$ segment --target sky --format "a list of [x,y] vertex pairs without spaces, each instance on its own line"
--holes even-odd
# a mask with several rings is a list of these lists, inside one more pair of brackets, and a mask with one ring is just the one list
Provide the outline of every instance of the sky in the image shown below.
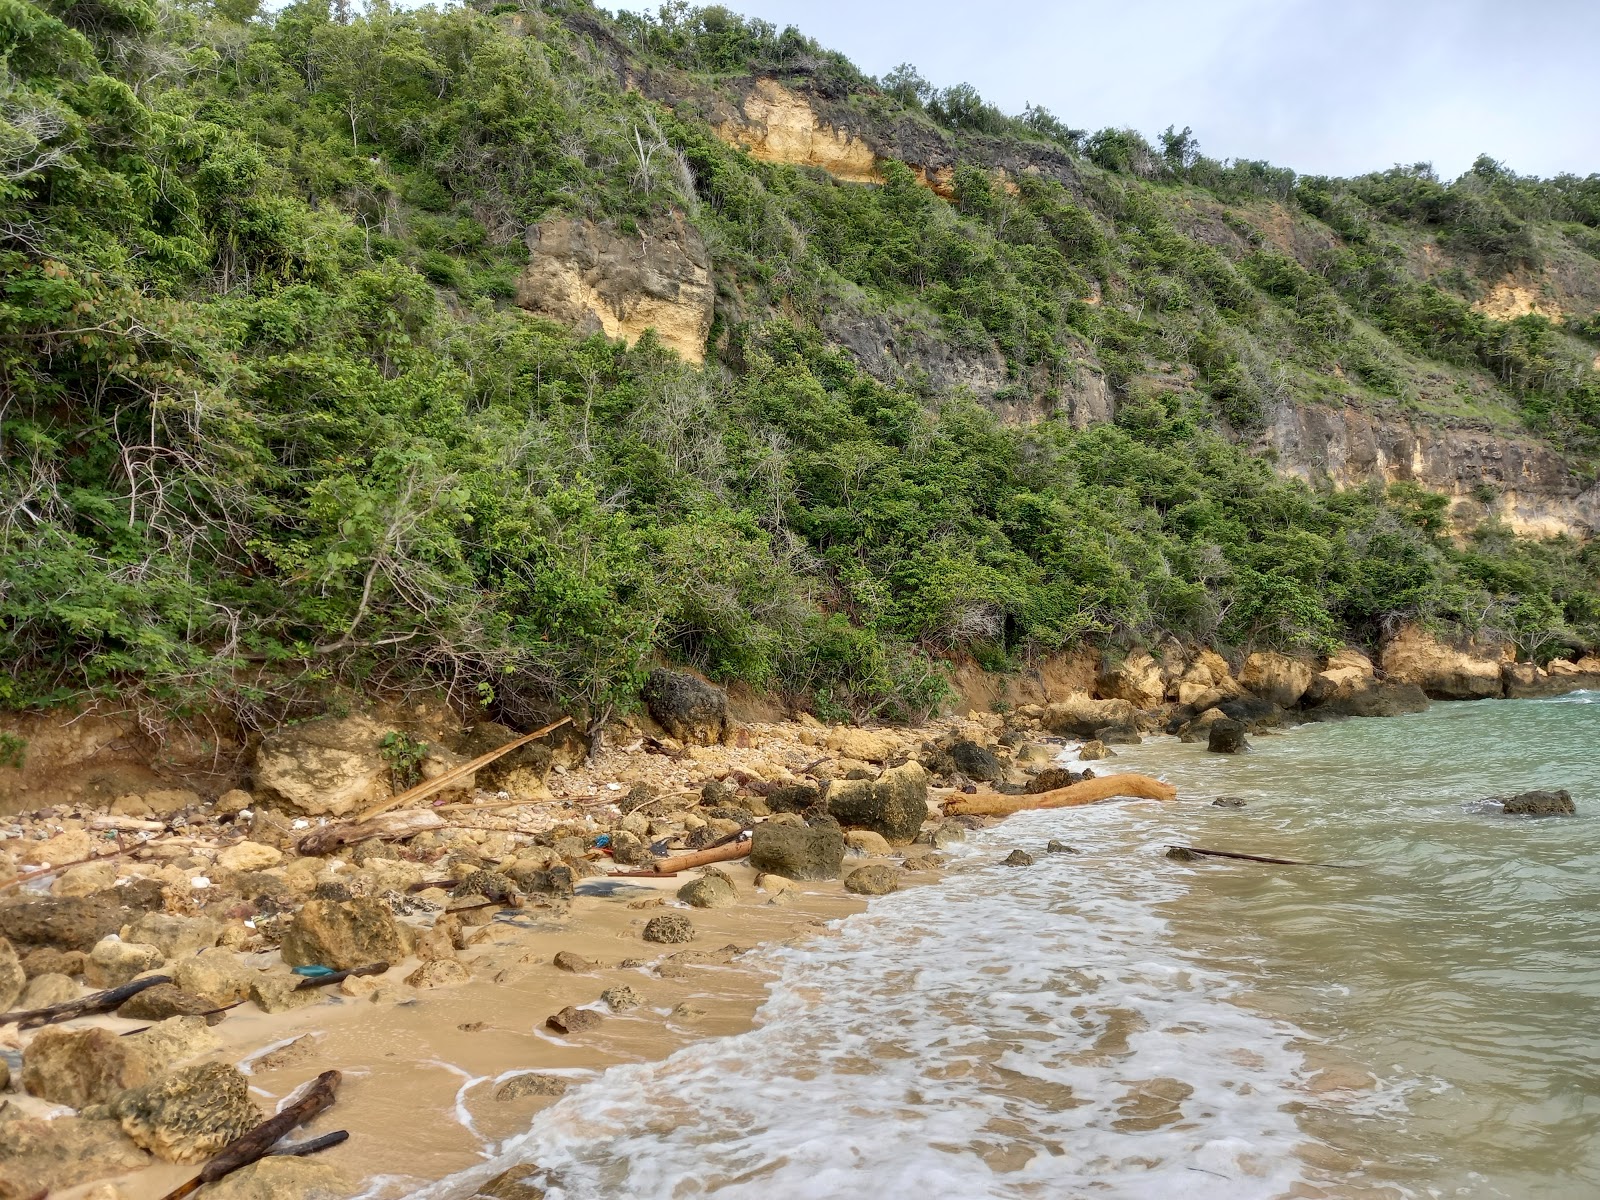
[[[731,0],[725,7],[780,25],[792,24],[876,76],[909,61],[938,87],[966,81],[1006,112],[1017,113],[1028,103],[1043,105],[1073,128],[1132,127],[1151,137],[1170,124],[1193,127],[1203,152],[1213,157],[1265,159],[1304,173],[1348,175],[1426,160],[1451,179],[1485,151],[1523,174],[1600,173],[1600,0],[1117,0],[1107,3],[1006,0]],[[656,3],[625,2],[620,7],[653,11]]]

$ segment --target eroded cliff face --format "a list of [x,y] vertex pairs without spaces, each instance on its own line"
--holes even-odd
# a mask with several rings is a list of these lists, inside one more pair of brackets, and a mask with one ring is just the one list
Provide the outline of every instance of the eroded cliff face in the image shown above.
[[517,301],[521,307],[590,334],[599,332],[631,343],[652,327],[663,343],[689,362],[703,362],[715,303],[710,259],[700,234],[678,214],[628,236],[609,226],[574,217],[553,218],[528,229],[529,262],[519,282]]
[[836,178],[849,182],[881,183],[877,155],[866,143],[849,131],[823,123],[807,98],[768,78],[761,78],[744,97],[736,114],[730,113],[716,127],[721,138],[747,149],[754,158],[764,161],[823,169]]
[[[1277,470],[1314,482],[1326,479],[1341,488],[1376,482],[1410,482],[1461,501],[1462,515],[1472,521],[1492,511],[1519,534],[1540,537],[1568,534],[1588,538],[1600,530],[1600,485],[1586,486],[1553,448],[1539,441],[1481,430],[1417,425],[1403,419],[1379,416],[1356,408],[1280,405],[1255,449],[1272,454]],[[1496,494],[1486,503],[1477,497],[1483,484]]]

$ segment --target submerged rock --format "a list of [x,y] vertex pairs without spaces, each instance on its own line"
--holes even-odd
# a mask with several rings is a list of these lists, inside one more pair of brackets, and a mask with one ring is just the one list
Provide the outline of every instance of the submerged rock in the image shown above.
[[1030,866],[1036,864],[1034,856],[1020,849],[1015,849],[1002,861],[1002,865],[1017,866]]
[[1568,816],[1576,814],[1576,805],[1570,793],[1564,789],[1551,790],[1535,790],[1515,795],[1493,798],[1501,807],[1505,815],[1524,816]]
[[570,1081],[559,1076],[532,1072],[526,1072],[510,1077],[494,1093],[496,1101],[507,1102],[530,1096],[555,1098],[564,1094],[570,1086]]
[[1224,753],[1231,754],[1240,753],[1249,749],[1245,736],[1245,726],[1239,721],[1228,719],[1212,722],[1208,731],[1207,751],[1214,753]]
[[546,1019],[545,1025],[556,1032],[566,1035],[588,1031],[602,1023],[603,1017],[598,1013],[588,1009],[582,1009],[575,1006],[568,1006]]
[[1051,839],[1046,846],[1046,852],[1050,854],[1076,854],[1081,853],[1074,847],[1055,839]]
[[855,894],[873,896],[888,894],[898,889],[898,876],[893,868],[881,864],[862,867],[851,872],[844,880],[846,890]]
[[468,1200],[545,1200],[546,1191],[532,1181],[545,1173],[536,1164],[519,1164],[491,1178],[481,1185]]
[[1247,806],[1244,798],[1229,796],[1215,798],[1211,803],[1213,807],[1228,809],[1241,809]]

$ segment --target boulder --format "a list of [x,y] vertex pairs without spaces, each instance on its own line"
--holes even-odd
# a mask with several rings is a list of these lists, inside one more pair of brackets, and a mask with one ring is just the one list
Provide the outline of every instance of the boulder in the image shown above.
[[891,846],[881,835],[869,830],[861,829],[852,829],[845,833],[846,846],[859,853],[873,857],[887,857],[891,852]]
[[1054,790],[1068,786],[1077,780],[1069,770],[1063,767],[1050,767],[1043,770],[1028,783],[1025,790],[1027,794],[1036,794]]
[[76,1109],[108,1101],[127,1088],[144,1084],[151,1076],[150,1062],[128,1040],[100,1027],[70,1030],[49,1026],[38,1033],[26,1047],[21,1076],[25,1092]]
[[0,936],[0,1012],[13,1010],[27,985],[28,976],[24,969],[20,958],[9,940]]
[[362,898],[340,901],[311,899],[295,916],[283,936],[281,947],[282,960],[289,966],[321,965],[337,970],[349,969],[377,962],[397,963],[411,953],[412,937],[409,928],[400,924],[389,909],[378,900]]
[[263,739],[254,762],[255,787],[271,802],[303,815],[343,816],[391,795],[390,765],[383,756],[380,743],[388,730],[363,715],[328,717],[280,729]]
[[121,930],[120,937],[126,942],[141,943],[157,947],[165,958],[172,959],[186,958],[215,946],[221,934],[221,925],[211,918],[203,916],[186,917],[157,913],[147,913]]
[[149,1163],[149,1157],[129,1140],[115,1121],[62,1116],[51,1120],[8,1113],[0,1122],[0,1197],[10,1200],[61,1190],[95,1180],[140,1170]]
[[892,845],[909,843],[914,840],[928,816],[927,799],[929,775],[920,762],[912,761],[884,771],[876,780],[847,780],[834,783],[827,796],[827,812],[844,827],[875,831]]
[[591,1030],[603,1022],[603,1017],[595,1011],[572,1006],[568,1006],[548,1017],[545,1026],[564,1036]]
[[1364,654],[1348,647],[1329,656],[1322,669],[1314,673],[1302,698],[1303,705],[1308,709],[1334,702],[1347,703],[1377,687],[1373,664]]
[[694,930],[692,922],[685,916],[678,914],[664,914],[648,920],[641,935],[645,941],[661,944],[682,944],[694,939]]
[[821,791],[813,785],[789,784],[782,784],[770,791],[765,798],[768,808],[775,813],[785,812],[801,813],[821,803]]
[[194,1014],[166,1018],[136,1033],[125,1035],[124,1039],[135,1053],[142,1055],[149,1067],[151,1078],[156,1077],[178,1063],[216,1049],[221,1041],[210,1029],[205,1019]]
[[51,1007],[77,998],[80,992],[79,986],[71,977],[61,974],[42,974],[31,979],[18,1000],[7,1006],[27,1010]]
[[154,945],[125,942],[116,934],[110,934],[97,943],[89,953],[85,974],[86,983],[95,988],[116,988],[142,974],[158,967],[166,960],[161,950]]
[[1077,693],[1045,706],[1042,722],[1047,729],[1059,735],[1078,738],[1093,738],[1100,730],[1113,726],[1125,726],[1131,724],[1136,710],[1130,702],[1124,699],[1109,699],[1095,700],[1083,693]]
[[886,732],[849,727],[837,727],[829,730],[826,739],[826,747],[842,757],[870,763],[885,763],[900,751],[899,740]]
[[537,1164],[523,1163],[514,1166],[494,1176],[481,1185],[468,1200],[545,1200],[547,1192],[534,1181],[546,1173]]
[[91,857],[96,851],[94,838],[86,830],[68,830],[41,841],[27,841],[17,844],[16,861],[24,867],[35,867],[47,865],[59,865],[75,862]]
[[[513,799],[542,797],[553,760],[553,751],[543,738],[509,752],[477,772],[474,780],[478,788],[493,792],[505,792]],[[518,732],[505,725],[493,722],[483,722],[475,726],[452,748],[465,759],[473,759],[518,738]]]
[[572,1082],[559,1076],[532,1072],[525,1072],[513,1076],[500,1085],[494,1094],[496,1100],[504,1102],[513,1101],[529,1096],[554,1098],[565,1094]]
[[1505,816],[1567,816],[1576,815],[1576,804],[1569,792],[1564,789],[1552,790],[1534,790],[1523,793],[1493,798],[1500,804]]
[[730,907],[737,903],[737,894],[733,884],[725,877],[719,874],[708,874],[690,881],[677,890],[677,899],[693,907],[708,909]]
[[1425,711],[1429,705],[1428,698],[1421,688],[1414,684],[1378,683],[1370,682],[1352,686],[1304,711],[1304,716],[1314,721],[1348,717],[1378,718]]
[[1287,713],[1269,699],[1251,694],[1245,693],[1223,701],[1216,706],[1227,718],[1240,722],[1249,732],[1278,727],[1290,721]]
[[203,1194],[205,1200],[339,1200],[351,1194],[349,1183],[340,1171],[329,1163],[308,1159],[274,1155],[259,1160],[207,1186]]
[[891,893],[898,889],[898,873],[892,868],[885,865],[871,865],[858,868],[850,873],[844,880],[844,886],[847,891],[860,895],[875,896]]
[[577,974],[585,974],[590,973],[598,969],[598,964],[570,951],[563,950],[556,953],[551,963],[559,970]]
[[21,965],[29,979],[45,974],[56,974],[75,976],[83,974],[88,960],[86,954],[76,950],[65,951],[47,947],[32,949],[23,957]]
[[1242,722],[1225,719],[1210,724],[1208,731],[1207,751],[1214,753],[1236,754],[1250,749],[1245,737],[1246,727]]
[[644,999],[633,989],[626,985],[615,985],[602,991],[601,998],[613,1012],[629,1011],[642,1005]]
[[1467,700],[1502,696],[1501,655],[1484,656],[1442,644],[1418,625],[1408,624],[1384,647],[1381,658],[1382,667],[1388,682],[1416,685],[1432,700]]
[[120,1094],[111,1104],[111,1114],[136,1144],[168,1162],[188,1163],[202,1161],[262,1121],[264,1116],[251,1098],[247,1078],[232,1064],[212,1063],[174,1070],[153,1081]]
[[470,981],[471,975],[470,969],[466,965],[455,959],[437,959],[422,964],[406,978],[405,982],[411,987],[423,990],[437,987],[458,985]]
[[289,971],[274,970],[257,974],[250,984],[250,998],[259,1009],[268,1014],[284,1012],[318,1003],[324,998],[325,993],[321,989],[307,988],[302,990],[300,986],[305,980]]
[[658,668],[648,676],[642,695],[650,714],[671,736],[687,745],[711,745],[720,743],[728,729],[727,696],[724,690],[692,674]]
[[1105,664],[1096,680],[1096,692],[1102,699],[1123,701],[1138,709],[1154,708],[1166,699],[1167,681],[1158,662],[1145,650],[1136,650],[1114,665]]
[[1015,849],[1002,861],[1002,865],[1017,866],[1030,866],[1036,864],[1034,856],[1021,849]]
[[1117,756],[1103,740],[1092,739],[1082,744],[1078,756],[1080,761],[1098,761]]
[[[117,1010],[117,1015],[125,1019],[144,1021],[159,1021],[178,1016],[203,1016],[218,1007],[206,999],[167,982],[146,988],[128,999]],[[220,1021],[224,1014],[214,1013],[211,1020]]]
[[1006,773],[1006,768],[995,754],[984,746],[968,739],[959,739],[949,746],[949,753],[958,771],[973,781],[994,783],[1004,780]]
[[248,872],[264,870],[279,864],[284,856],[281,850],[263,843],[246,840],[221,850],[216,861],[219,868],[235,872]]
[[85,897],[31,896],[0,906],[0,935],[16,943],[88,952],[106,935],[119,932],[124,925],[137,920],[144,912],[161,906],[161,889],[159,883],[152,888],[126,888],[112,889]]
[[251,986],[258,972],[227,950],[215,949],[176,962],[171,972],[174,983],[185,991],[198,996],[215,1007],[220,1007],[248,997]]
[[775,825],[767,821],[755,827],[749,863],[757,871],[805,881],[839,878],[845,846],[842,828],[834,821],[819,821],[803,828]]
[[1299,704],[1310,684],[1313,672],[1310,664],[1302,659],[1271,651],[1256,651],[1247,656],[1238,680],[1245,689],[1283,709],[1292,708]]

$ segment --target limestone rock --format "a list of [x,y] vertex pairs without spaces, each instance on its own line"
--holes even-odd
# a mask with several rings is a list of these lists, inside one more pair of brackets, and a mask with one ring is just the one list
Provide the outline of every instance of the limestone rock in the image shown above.
[[1497,798],[1505,815],[1529,816],[1576,815],[1576,805],[1569,792],[1564,789],[1554,790],[1537,790]]
[[23,967],[19,956],[9,940],[0,936],[0,1012],[8,1011],[16,1007],[16,1003],[27,985],[27,975]]
[[1426,711],[1429,706],[1428,697],[1419,686],[1409,683],[1383,683],[1368,680],[1341,688],[1336,694],[1305,710],[1304,715],[1314,721],[1346,717],[1390,717],[1407,713]]
[[803,828],[779,826],[766,821],[754,828],[750,865],[759,872],[775,874],[794,880],[819,880],[839,878],[844,850],[843,832],[835,821],[821,821]]
[[1076,854],[1080,852],[1077,849],[1056,839],[1051,839],[1047,842],[1046,849],[1046,853],[1051,854]]
[[257,974],[250,985],[250,998],[264,1013],[278,1013],[318,1003],[324,998],[324,992],[314,988],[300,989],[298,985],[306,981],[290,972],[276,970]]
[[452,986],[470,981],[471,975],[470,969],[458,960],[452,959],[437,959],[423,964],[406,977],[405,982],[412,987],[423,990],[445,986]]
[[1245,736],[1245,726],[1241,722],[1229,719],[1222,719],[1209,724],[1208,732],[1207,751],[1214,753],[1236,754],[1249,749]]
[[1077,692],[1046,706],[1041,720],[1046,728],[1058,735],[1081,738],[1092,738],[1108,727],[1125,725],[1132,722],[1135,710],[1132,704],[1124,699],[1110,699],[1096,700]]
[[0,1196],[7,1200],[33,1196],[46,1188],[52,1192],[106,1177],[139,1170],[148,1164],[150,1158],[126,1137],[116,1122],[63,1116],[52,1120],[23,1116],[10,1116],[0,1120]]
[[[146,988],[128,999],[117,1010],[117,1015],[126,1019],[146,1021],[159,1021],[178,1016],[201,1016],[219,1007],[202,997],[169,983]],[[213,1018],[220,1021],[224,1014],[216,1013]]]
[[494,1176],[481,1185],[469,1200],[546,1200],[546,1191],[532,1181],[544,1173],[538,1165],[525,1163],[514,1166]]
[[68,830],[42,841],[29,841],[21,843],[16,858],[21,866],[34,867],[48,864],[57,866],[88,858],[95,852],[94,840],[88,832],[83,830]]
[[134,1052],[142,1056],[148,1065],[150,1076],[154,1078],[178,1063],[216,1049],[221,1040],[211,1031],[204,1018],[193,1015],[168,1017],[142,1031],[127,1036],[123,1039]]
[[78,998],[80,988],[72,978],[61,974],[42,974],[31,979],[19,999],[2,1007],[28,1010],[49,1007]]
[[84,864],[70,868],[57,876],[50,885],[50,894],[57,896],[87,896],[113,887],[118,873],[118,862],[98,862]]
[[1441,644],[1418,625],[1406,625],[1383,649],[1381,662],[1387,680],[1394,683],[1407,683],[1420,687],[1429,698],[1439,700],[1466,700],[1500,696],[1503,692],[1500,656],[1485,657]]
[[671,736],[687,745],[711,745],[720,743],[728,727],[727,698],[724,690],[692,674],[657,668],[648,676],[642,695],[651,715]]
[[597,964],[573,952],[564,950],[556,953],[552,961],[553,965],[558,969],[571,973],[584,974],[592,972],[597,969]]
[[23,1061],[22,1086],[28,1093],[78,1110],[90,1104],[107,1102],[124,1089],[143,1084],[150,1076],[150,1064],[134,1047],[105,1028],[94,1027],[75,1030],[48,1027],[40,1031],[27,1046]]
[[348,1182],[338,1169],[328,1163],[315,1160],[271,1155],[226,1176],[216,1183],[207,1186],[203,1194],[205,1200],[341,1200],[352,1192]]
[[124,924],[137,918],[141,913],[119,903],[116,892],[104,892],[87,897],[28,896],[0,906],[0,934],[17,943],[88,951],[105,935],[118,932]]
[[167,1162],[200,1162],[259,1123],[264,1117],[249,1094],[247,1078],[230,1064],[212,1063],[174,1070],[151,1082],[122,1093],[111,1103],[111,1112],[134,1142]]
[[547,1027],[560,1034],[567,1035],[589,1031],[602,1023],[604,1017],[592,1010],[568,1006],[557,1013],[550,1016],[545,1023]]
[[215,811],[221,814],[236,814],[245,810],[252,808],[255,802],[251,794],[243,789],[234,788],[227,791],[218,797],[214,805]]
[[1092,739],[1083,743],[1080,748],[1078,757],[1080,761],[1099,761],[1116,756],[1116,752],[1110,749],[1104,741],[1097,739]]
[[755,883],[758,889],[771,895],[778,895],[795,891],[797,887],[795,881],[784,876],[773,873],[763,873],[757,875]]
[[1309,687],[1313,672],[1309,662],[1277,652],[1257,651],[1247,656],[1239,677],[1241,684],[1249,691],[1285,709],[1293,708],[1299,703]]
[[410,953],[412,938],[409,928],[396,921],[391,911],[378,900],[362,898],[344,901],[310,900],[296,915],[284,934],[281,947],[282,960],[289,966],[322,965],[336,970],[349,969],[377,962],[397,963]]
[[513,1101],[529,1096],[553,1098],[563,1095],[570,1086],[570,1081],[559,1076],[525,1071],[506,1080],[494,1092],[495,1100],[504,1102]]
[[1096,681],[1096,691],[1103,699],[1124,701],[1136,709],[1154,708],[1165,700],[1167,683],[1160,666],[1148,652],[1138,649],[1115,665],[1103,668]]
[[516,291],[519,306],[569,326],[583,336],[598,333],[633,343],[646,329],[654,328],[662,343],[691,363],[702,362],[713,313],[714,294],[709,255],[697,230],[678,213],[650,222],[644,234],[626,234],[611,226],[576,217],[554,216],[528,229],[529,260]]
[[227,950],[211,950],[176,962],[171,972],[174,983],[185,991],[198,996],[216,1008],[247,998],[257,972]]
[[893,850],[886,839],[876,832],[860,829],[846,830],[845,840],[848,847],[864,855],[875,857],[887,857]]
[[1002,865],[1017,866],[1030,866],[1035,864],[1035,857],[1020,849],[1015,849],[1002,861]]
[[617,985],[603,990],[600,998],[615,1012],[623,1012],[639,1007],[643,1004],[643,1000],[634,989],[626,985]]
[[217,856],[217,865],[223,869],[236,872],[246,872],[263,870],[277,865],[283,858],[282,851],[272,846],[257,842],[246,840],[222,850]]
[[651,919],[646,923],[642,936],[647,941],[662,944],[679,944],[691,941],[694,937],[694,928],[689,918],[680,914],[664,914]]
[[[876,832],[892,845],[909,843],[915,839],[928,815],[927,802],[929,774],[920,762],[912,761],[887,770],[876,780],[838,781],[830,788],[827,798],[828,813],[843,826]],[[778,873],[793,874],[780,869]]]
[[22,959],[22,967],[29,979],[45,974],[59,974],[69,976],[83,975],[88,958],[83,952],[75,950],[66,951],[48,947],[42,947],[29,951]]
[[849,727],[840,727],[829,730],[826,740],[827,748],[844,757],[871,763],[884,763],[899,751],[899,740],[885,732]]
[[[545,795],[545,786],[553,761],[553,750],[544,738],[509,752],[476,773],[476,784],[481,789],[493,792],[505,791],[511,799],[538,799]],[[453,744],[453,749],[465,759],[470,760],[506,744],[520,736],[517,730],[496,722],[482,722],[472,728],[464,738]]]
[[707,874],[683,885],[677,892],[677,899],[694,907],[708,909],[730,907],[737,903],[737,894],[733,884],[725,877],[719,874]]
[[957,770],[971,780],[991,783],[1003,781],[1006,773],[1005,767],[994,753],[985,747],[969,739],[959,739],[950,745],[949,752]]
[[277,731],[264,739],[255,758],[254,777],[256,786],[269,799],[299,814],[343,816],[390,795],[390,767],[381,754],[380,741],[387,731],[366,716],[323,718]]
[[847,891],[860,895],[875,896],[887,894],[898,889],[898,873],[891,867],[879,864],[860,867],[850,873],[844,880],[844,886]]
[[158,948],[164,957],[171,959],[187,958],[215,946],[221,934],[221,927],[217,921],[205,916],[186,917],[159,913],[147,913],[120,931],[123,941],[152,945]]
[[85,976],[90,986],[98,988],[111,988],[118,987],[145,972],[155,969],[166,960],[158,947],[146,944],[125,942],[116,934],[105,936],[89,953]]

